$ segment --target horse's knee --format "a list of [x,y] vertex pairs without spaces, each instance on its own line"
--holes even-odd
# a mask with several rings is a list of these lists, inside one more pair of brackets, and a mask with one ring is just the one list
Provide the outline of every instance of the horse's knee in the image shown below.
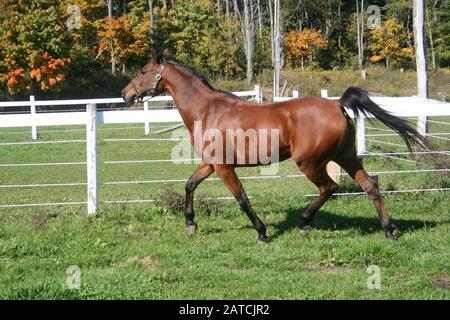
[[196,187],[196,181],[194,180],[188,180],[185,186],[185,192],[188,194],[192,193],[195,189]]

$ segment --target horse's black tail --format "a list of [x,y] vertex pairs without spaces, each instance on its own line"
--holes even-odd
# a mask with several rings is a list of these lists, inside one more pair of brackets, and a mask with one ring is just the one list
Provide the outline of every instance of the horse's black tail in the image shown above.
[[345,107],[351,109],[356,117],[359,117],[361,113],[366,116],[370,114],[400,135],[405,142],[409,150],[412,151],[413,147],[426,148],[426,142],[425,138],[410,126],[408,122],[391,114],[379,106],[370,99],[368,93],[364,90],[358,87],[349,87],[339,100],[342,107]]

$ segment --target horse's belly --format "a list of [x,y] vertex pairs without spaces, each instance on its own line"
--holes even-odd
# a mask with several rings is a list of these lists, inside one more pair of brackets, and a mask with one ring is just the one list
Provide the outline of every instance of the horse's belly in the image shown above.
[[250,136],[245,139],[225,139],[216,137],[213,139],[205,139],[199,155],[204,162],[212,164],[228,164],[236,166],[249,166],[266,165],[283,161],[291,157],[290,146],[282,144],[281,146],[278,137],[274,139],[264,137],[261,139],[255,138],[253,141]]

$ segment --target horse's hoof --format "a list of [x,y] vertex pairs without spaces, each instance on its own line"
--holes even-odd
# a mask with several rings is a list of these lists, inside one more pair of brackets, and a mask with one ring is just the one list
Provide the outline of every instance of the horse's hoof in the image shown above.
[[307,225],[303,227],[302,226],[299,230],[299,233],[301,237],[305,237],[308,236],[311,230],[311,226]]
[[391,233],[386,233],[386,238],[391,241],[395,241],[399,239],[396,237]]
[[389,228],[386,230],[385,231],[386,238],[389,240],[394,240],[392,241],[399,240],[394,236],[393,231],[398,228],[393,224],[391,224]]
[[186,231],[187,229],[187,236],[192,236],[195,232],[197,228],[197,224],[195,224],[187,226]]
[[259,244],[266,244],[270,242],[270,238],[266,236],[259,236],[258,241]]

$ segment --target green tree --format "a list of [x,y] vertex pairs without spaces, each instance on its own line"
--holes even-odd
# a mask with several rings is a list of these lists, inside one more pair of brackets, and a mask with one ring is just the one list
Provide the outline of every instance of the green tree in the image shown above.
[[160,51],[167,46],[177,59],[200,70],[210,76],[218,76],[233,77],[242,74],[242,47],[240,43],[242,36],[239,31],[237,22],[234,17],[227,18],[223,16],[219,17],[215,13],[214,8],[211,2],[207,0],[187,0],[183,1],[175,1],[175,9],[167,8],[154,8],[155,28],[152,40],[155,47]]

